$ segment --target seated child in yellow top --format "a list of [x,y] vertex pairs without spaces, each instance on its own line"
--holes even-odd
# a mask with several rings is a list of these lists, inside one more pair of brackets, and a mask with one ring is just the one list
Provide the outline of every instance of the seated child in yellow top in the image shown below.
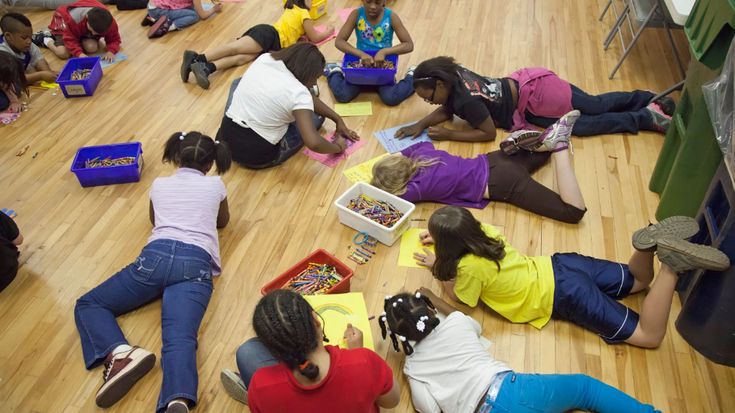
[[252,61],[261,54],[285,48],[295,44],[303,34],[312,42],[319,42],[327,38],[335,29],[329,24],[324,32],[317,32],[309,13],[311,6],[312,0],[286,0],[284,7],[284,12],[274,25],[259,24],[248,29],[242,36],[231,42],[206,50],[202,54],[189,50],[184,51],[181,69],[181,80],[187,83],[190,72],[194,73],[198,85],[204,89],[208,89],[210,84],[209,76],[217,70],[223,70],[231,67],[244,65]]
[[51,70],[49,64],[45,59],[38,46],[32,42],[33,33],[31,23],[27,17],[18,13],[6,13],[0,20],[0,30],[2,30],[2,35],[0,35],[0,51],[6,52],[13,56],[21,62],[25,73],[27,83],[32,84],[40,81],[55,82],[58,75],[56,72]]

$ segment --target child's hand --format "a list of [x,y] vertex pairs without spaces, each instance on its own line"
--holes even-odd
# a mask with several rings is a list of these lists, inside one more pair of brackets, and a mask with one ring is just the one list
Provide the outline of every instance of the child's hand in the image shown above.
[[343,152],[348,146],[348,144],[346,140],[340,135],[336,135],[333,141],[340,149],[340,152]]
[[8,110],[13,113],[20,113],[22,110],[22,104],[19,102],[14,102],[10,103]]
[[77,57],[84,58],[82,57],[87,57],[89,56],[84,53],[80,53]]
[[438,126],[432,126],[434,127],[429,127],[428,132],[429,137],[433,140],[445,140],[451,138],[451,130]]
[[220,2],[216,1],[213,2],[214,5],[212,10],[215,12],[221,12],[223,8],[222,4]]
[[385,60],[385,53],[384,49],[380,49],[375,55],[373,59],[376,64],[380,62],[384,62]]
[[343,337],[349,349],[362,348],[363,346],[363,334],[361,330],[348,323]]
[[432,237],[428,231],[424,231],[419,234],[419,236],[420,242],[424,245],[430,245],[434,243],[434,241]]
[[115,54],[112,54],[114,53],[108,51],[102,56],[102,60],[109,62],[114,62],[116,58]]
[[339,121],[337,125],[335,133],[339,136],[341,136],[352,141],[356,141],[360,140],[360,136],[353,130],[347,127],[343,121]]
[[417,264],[428,268],[432,268],[434,264],[436,256],[427,248],[423,248],[424,254],[417,252],[413,254],[414,259],[415,259]]
[[365,65],[372,65],[374,62],[374,60],[372,56],[366,53],[362,52],[363,53],[359,56],[364,66]]
[[397,130],[394,137],[397,139],[402,139],[408,137],[415,138],[423,132],[423,128],[418,123],[414,123],[414,124],[403,127]]
[[40,74],[42,80],[47,82],[54,83],[58,77],[58,74],[55,72],[50,70],[48,71],[42,71],[38,73]]

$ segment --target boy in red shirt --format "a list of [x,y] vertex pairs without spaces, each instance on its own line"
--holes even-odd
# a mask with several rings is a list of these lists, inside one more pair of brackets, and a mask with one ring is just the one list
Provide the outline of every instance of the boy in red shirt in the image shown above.
[[116,22],[105,6],[96,0],[82,0],[57,8],[47,31],[36,33],[33,39],[37,45],[48,47],[59,59],[67,59],[71,57],[83,57],[97,53],[101,49],[107,49],[102,59],[109,61],[114,61],[115,55],[120,49],[121,39]]

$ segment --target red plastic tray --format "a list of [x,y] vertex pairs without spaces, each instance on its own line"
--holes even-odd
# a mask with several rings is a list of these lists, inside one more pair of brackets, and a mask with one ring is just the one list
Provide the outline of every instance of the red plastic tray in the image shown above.
[[351,268],[323,249],[318,249],[261,288],[261,294],[265,295],[269,292],[281,288],[291,279],[302,272],[308,265],[311,262],[331,265],[335,267],[337,272],[343,279],[327,291],[326,294],[346,293],[350,291],[350,279],[354,274]]

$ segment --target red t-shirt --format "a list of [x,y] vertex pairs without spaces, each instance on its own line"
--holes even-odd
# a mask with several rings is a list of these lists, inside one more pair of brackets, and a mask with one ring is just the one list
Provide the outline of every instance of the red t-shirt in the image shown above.
[[364,348],[347,350],[334,346],[324,346],[330,355],[330,369],[322,382],[313,386],[304,386],[297,382],[287,365],[282,364],[261,368],[254,374],[248,389],[248,402],[251,412],[256,413],[298,412],[303,413],[326,413],[330,412],[373,413],[380,412],[376,402],[378,397],[389,392],[393,385],[393,376],[392,371],[385,361],[372,351]]

